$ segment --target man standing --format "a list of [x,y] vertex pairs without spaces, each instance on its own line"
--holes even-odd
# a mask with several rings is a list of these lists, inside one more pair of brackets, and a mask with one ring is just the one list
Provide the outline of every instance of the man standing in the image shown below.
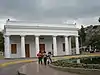
[[47,55],[45,51],[44,51],[43,55],[44,61],[44,65],[48,64],[47,63]]

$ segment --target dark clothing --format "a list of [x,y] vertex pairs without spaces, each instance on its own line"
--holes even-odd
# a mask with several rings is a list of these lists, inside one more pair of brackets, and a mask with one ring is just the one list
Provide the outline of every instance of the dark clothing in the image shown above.
[[42,64],[42,57],[38,57],[38,63],[41,64]]
[[47,63],[47,55],[48,54],[44,53],[44,65],[48,64]]
[[48,64],[47,63],[47,57],[44,57],[44,65]]

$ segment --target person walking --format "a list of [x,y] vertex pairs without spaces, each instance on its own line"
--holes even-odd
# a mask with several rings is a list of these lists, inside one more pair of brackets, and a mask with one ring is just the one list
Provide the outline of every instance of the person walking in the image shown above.
[[44,63],[45,67],[47,64],[47,55],[45,51],[44,51],[43,55]]
[[42,60],[43,56],[40,50],[38,54],[37,53],[38,61],[39,65],[41,63],[42,65]]
[[48,64],[51,63],[52,63],[51,54],[52,56],[51,52],[48,52],[47,59]]

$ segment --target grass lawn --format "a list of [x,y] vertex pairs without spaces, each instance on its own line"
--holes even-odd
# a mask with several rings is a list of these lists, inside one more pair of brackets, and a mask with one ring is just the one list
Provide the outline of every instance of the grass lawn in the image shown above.
[[91,54],[90,52],[82,52],[82,55],[86,55]]
[[0,59],[3,59],[5,57],[2,55],[0,55]]
[[96,56],[100,56],[100,53],[84,53],[86,54],[77,55],[67,56],[57,57],[53,57],[54,60],[65,59],[73,58],[84,57],[88,57],[93,56],[91,57]]
[[2,55],[3,53],[1,50],[0,52],[0,59],[3,59],[5,57]]

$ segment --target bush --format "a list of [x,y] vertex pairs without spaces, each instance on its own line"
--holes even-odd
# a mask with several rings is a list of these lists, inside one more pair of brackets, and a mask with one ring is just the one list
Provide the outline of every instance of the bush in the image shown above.
[[[80,59],[78,58],[74,58],[70,59],[60,60],[53,62],[52,64],[56,66],[67,67],[81,68],[90,69],[100,69],[100,60],[96,62],[99,62],[99,64],[95,64],[95,61],[94,64],[90,64],[86,63],[86,59],[87,61],[88,57],[86,58],[87,57],[83,58],[85,57],[81,58],[83,62],[84,60],[85,62],[85,63],[81,63],[69,62],[73,60],[73,61],[77,59]],[[89,58],[90,58],[91,57],[89,57]],[[96,57],[95,56],[95,58],[96,58]],[[89,60],[89,62],[90,62],[90,61]]]

